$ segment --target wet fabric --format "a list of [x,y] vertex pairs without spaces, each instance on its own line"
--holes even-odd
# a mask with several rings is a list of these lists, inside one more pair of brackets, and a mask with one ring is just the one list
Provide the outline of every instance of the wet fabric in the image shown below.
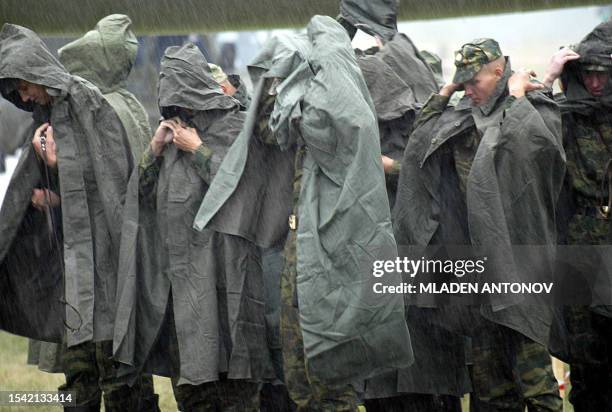
[[[398,33],[375,54],[358,53],[357,60],[362,72],[375,107],[378,121],[382,154],[396,160],[399,166],[417,113],[430,95],[438,90],[435,76],[429,65],[410,39],[404,34]],[[394,204],[399,171],[399,167],[396,172],[386,175],[387,191],[391,208]]]
[[[557,96],[563,115],[563,137],[567,158],[567,172],[564,190],[558,205],[558,213],[561,219],[559,232],[563,235],[559,242],[571,245],[604,245],[612,243],[612,224],[595,211],[608,203],[609,187],[603,183],[607,173],[606,164],[612,157],[612,97],[610,80],[605,94],[601,97],[593,97],[583,84],[580,68],[582,64],[594,64],[612,69],[612,22],[606,22],[599,25],[574,48],[581,56],[574,64],[566,64],[561,78],[566,94]],[[570,399],[576,411],[603,410],[612,408],[612,399],[606,389],[612,382],[612,354],[610,330],[612,311],[609,306],[573,306],[563,308],[560,317],[551,334],[551,341],[555,343],[552,353],[570,364],[572,380]],[[600,271],[596,259],[589,259],[588,254],[582,257],[585,264],[579,272],[572,275],[589,278]]]
[[[95,86],[84,80],[70,75],[52,55],[35,33],[23,27],[6,24],[0,33],[0,87],[5,97],[19,107],[33,111],[36,126],[48,120],[53,127],[58,153],[58,171],[50,171],[52,184],[62,200],[62,208],[52,212],[60,244],[58,249],[49,230],[44,214],[34,210],[30,204],[32,188],[45,184],[44,168],[30,145],[25,148],[9,186],[0,216],[0,225],[3,235],[0,247],[3,298],[0,302],[0,328],[10,332],[41,340],[61,342],[65,333],[68,347],[84,342],[111,339],[120,230],[116,222],[121,221],[125,189],[134,162],[128,138],[117,115]],[[45,108],[31,102],[22,102],[15,88],[15,78],[44,86],[53,99],[52,106]]]
[[[152,135],[146,111],[136,97],[125,88],[127,79],[136,58],[138,43],[135,35],[131,30],[131,20],[126,15],[110,15],[99,21],[94,30],[88,32],[82,37],[62,47],[58,52],[60,61],[72,75],[79,76],[93,83],[101,92],[118,116],[128,137],[135,163],[139,160]],[[38,363],[40,369],[50,372],[61,372],[61,347],[48,343],[38,343],[29,348],[28,363]]]
[[[555,231],[554,207],[560,191],[565,169],[565,157],[561,144],[561,127],[559,110],[554,101],[540,91],[515,100],[503,91],[496,100],[482,108],[473,109],[468,98],[464,98],[457,107],[447,107],[448,98],[434,94],[420,113],[416,128],[410,139],[404,155],[394,216],[395,233],[398,243],[404,245],[467,244],[489,247],[484,250],[496,279],[507,282],[529,269],[525,261],[513,261],[502,249],[509,250],[511,245],[531,244],[550,245],[550,250],[544,261],[551,265],[554,257]],[[520,304],[520,300],[493,301],[491,306],[485,305],[479,310],[484,318],[509,327],[542,344],[547,345],[552,313],[546,309],[535,310]],[[461,192],[452,148],[457,142],[473,133],[480,133],[482,137],[475,153],[467,178],[465,195]],[[500,123],[486,122],[487,118],[501,119]],[[517,170],[516,165],[531,165]],[[450,313],[448,321],[458,315]],[[541,211],[534,215],[533,210]]]
[[[159,104],[162,109],[168,105],[193,110],[187,122],[194,127],[210,155],[205,167],[199,167],[198,155],[182,151],[169,143],[157,160],[149,150],[144,154],[139,173],[132,174],[128,194],[120,259],[120,296],[118,300],[114,344],[115,358],[124,364],[126,372],[132,369],[149,371],[165,376],[171,375],[172,367],[166,353],[169,335],[176,334],[180,356],[180,375],[176,384],[198,385],[219,380],[220,374],[226,374],[229,379],[261,379],[268,367],[265,336],[263,288],[259,250],[242,238],[207,231],[201,232],[192,229],[193,219],[226,151],[241,130],[244,120],[236,100],[223,94],[218,84],[212,79],[205,58],[194,44],[189,43],[181,47],[168,47],[162,60],[159,87]],[[170,304],[176,331],[169,330],[171,324],[164,320]]]
[[371,35],[376,35],[386,41],[391,39],[397,31],[397,18],[398,0],[342,0],[340,6],[340,18],[343,25],[349,25],[356,29],[359,29]]
[[82,37],[64,46],[58,51],[59,59],[70,73],[81,77],[89,81],[99,88],[103,95],[119,116],[128,136],[137,162],[152,136],[147,113],[143,106],[132,93],[127,90],[126,85],[128,77],[135,62],[138,48],[138,41],[131,29],[131,19],[126,15],[114,14],[101,19],[94,29],[88,32]]
[[0,152],[6,154],[12,154],[18,149],[23,146],[30,136],[28,134],[31,128],[32,117],[30,113],[20,110],[4,98],[0,98]]
[[[406,35],[398,33],[376,53],[358,55],[357,60],[364,76],[377,113],[382,153],[400,163],[417,114],[430,95],[438,90],[436,77],[426,59]],[[380,400],[377,405],[390,407],[400,401],[392,398],[404,393],[441,394],[449,394],[460,396],[469,391],[470,387],[464,357],[463,338],[427,321],[431,318],[426,310],[412,307],[408,309],[406,314],[411,330],[411,341],[415,355],[415,363],[409,368],[388,373],[366,381],[364,399],[386,398]],[[386,175],[387,191],[391,208],[395,201],[399,172],[399,167],[396,174]],[[417,408],[423,400],[417,396],[413,399],[408,395],[402,401],[409,405],[411,400],[415,402],[412,407]],[[428,402],[434,402],[433,396]]]
[[[272,38],[250,68],[251,77],[257,86],[245,128],[229,152],[196,217],[194,226],[198,229],[208,228],[244,237],[265,247],[281,243],[286,239],[289,215],[292,208],[293,149],[299,144],[306,148],[303,168],[302,187],[297,204],[297,285],[305,357],[313,374],[323,382],[340,384],[411,363],[412,357],[401,297],[385,295],[369,296],[371,273],[360,271],[359,257],[367,251],[375,255],[383,251],[396,253],[389,218],[374,109],[346,33],[340,25],[330,18],[315,16],[308,25],[306,35]],[[281,78],[270,124],[278,145],[266,145],[252,137],[264,88],[262,78]],[[258,163],[268,167],[255,168]],[[268,176],[278,176],[270,182]]]

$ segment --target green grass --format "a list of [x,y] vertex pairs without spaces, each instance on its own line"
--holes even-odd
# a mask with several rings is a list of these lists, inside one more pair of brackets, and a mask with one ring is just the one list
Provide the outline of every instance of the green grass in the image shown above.
[[[37,367],[26,363],[28,344],[27,339],[0,331],[0,390],[16,390],[55,391],[64,381],[64,374],[53,374],[40,371]],[[160,409],[165,412],[177,410],[169,378],[155,377],[155,392],[160,395]],[[55,412],[62,410],[58,407],[45,407],[41,406],[31,407],[16,407],[0,406],[0,412],[16,411]]]

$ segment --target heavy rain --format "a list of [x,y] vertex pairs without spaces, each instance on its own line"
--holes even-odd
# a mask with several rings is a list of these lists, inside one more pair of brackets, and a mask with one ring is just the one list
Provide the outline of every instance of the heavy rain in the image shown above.
[[553,412],[612,411],[612,41],[612,6],[606,1],[546,0],[467,1],[361,0],[175,0],[1,0],[0,15],[0,411],[166,411]]

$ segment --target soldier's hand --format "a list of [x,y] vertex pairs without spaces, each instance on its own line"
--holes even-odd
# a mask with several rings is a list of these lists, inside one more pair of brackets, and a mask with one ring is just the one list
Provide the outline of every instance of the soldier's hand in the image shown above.
[[160,156],[166,144],[172,142],[174,135],[175,124],[168,120],[163,120],[159,125],[155,133],[151,142],[151,149],[155,156]]
[[183,151],[193,153],[202,145],[202,141],[194,128],[188,127],[181,125],[177,125],[174,132],[174,137],[173,141],[177,148]]
[[56,207],[60,205],[61,201],[59,196],[55,193],[47,189],[33,189],[31,200],[33,206],[37,209],[41,211],[45,211],[49,205],[52,207]]
[[536,73],[532,70],[524,69],[520,69],[515,72],[511,76],[508,81],[508,87],[510,94],[518,98],[524,96],[528,92],[544,88],[544,85],[537,83],[531,83],[531,77],[535,77]]
[[463,84],[457,83],[448,83],[442,87],[439,93],[439,94],[443,96],[450,97],[457,91],[461,89],[462,85]]
[[560,76],[563,71],[564,67],[567,62],[579,59],[581,57],[577,53],[570,49],[565,47],[558,51],[552,56],[544,77],[543,82],[547,87],[551,87],[556,79],[560,77]]
[[[56,145],[54,139],[53,133],[53,129],[48,123],[44,123],[44,124],[37,128],[32,139],[32,143],[37,153],[42,160],[46,158],[46,162],[49,167],[55,168],[57,164]],[[43,154],[42,145],[42,138],[43,134],[45,137],[45,148],[47,153]]]
[[387,156],[383,155],[381,155],[384,173],[387,174],[389,174],[392,169],[394,164],[394,160],[391,158]]

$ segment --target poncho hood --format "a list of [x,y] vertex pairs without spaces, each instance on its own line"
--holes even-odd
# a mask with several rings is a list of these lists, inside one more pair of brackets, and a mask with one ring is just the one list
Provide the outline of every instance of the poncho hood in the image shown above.
[[229,109],[238,106],[238,101],[224,94],[220,86],[213,78],[205,57],[195,44],[187,43],[182,46],[174,46],[167,48],[161,61],[158,91],[159,101],[159,107],[167,107],[174,106],[199,111],[219,109]]
[[6,23],[0,33],[0,91],[5,98],[21,109],[29,111],[34,111],[35,103],[22,101],[17,90],[16,78],[44,86],[48,89],[56,89],[47,91],[51,94],[67,94],[72,84],[72,78],[64,67],[52,54],[36,33],[24,27]]
[[138,41],[131,29],[132,22],[128,16],[119,14],[112,14],[99,21],[93,30],[89,31],[83,36],[59,49],[58,53],[60,60],[71,74],[82,77],[96,85],[104,95],[119,88],[125,88],[127,79],[136,59],[138,47]]

